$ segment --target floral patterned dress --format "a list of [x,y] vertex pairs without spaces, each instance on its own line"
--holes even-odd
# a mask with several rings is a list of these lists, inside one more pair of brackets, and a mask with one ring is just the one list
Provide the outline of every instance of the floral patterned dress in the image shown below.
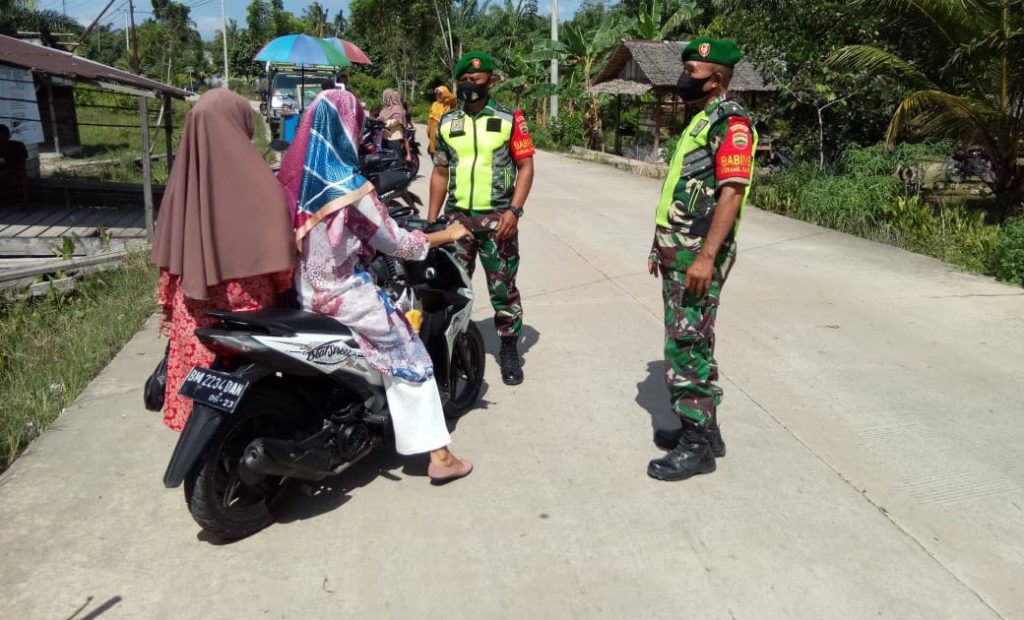
[[197,300],[186,298],[180,286],[180,276],[172,275],[165,269],[161,269],[158,297],[169,332],[167,380],[163,412],[165,425],[178,433],[182,430],[192,410],[192,401],[177,394],[191,368],[198,366],[209,366],[216,356],[195,337],[196,328],[212,326],[217,320],[204,313],[211,309],[238,311],[253,310],[275,305],[279,295],[291,287],[292,270],[271,274],[248,277],[221,283],[208,289],[208,300]]
[[366,265],[375,250],[402,260],[423,260],[431,246],[423,232],[402,230],[387,214],[386,207],[371,193],[316,225],[303,239],[302,257],[294,279],[303,308],[334,317],[352,330],[370,366],[383,374],[408,381],[419,383],[433,379],[432,362],[423,344],[401,312],[395,308],[386,294],[376,287]]

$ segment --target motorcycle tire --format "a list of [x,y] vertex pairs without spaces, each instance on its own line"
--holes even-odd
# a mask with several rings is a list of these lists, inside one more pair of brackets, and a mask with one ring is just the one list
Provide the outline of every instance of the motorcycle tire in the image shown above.
[[486,355],[483,338],[476,324],[471,322],[466,330],[456,338],[450,369],[448,390],[449,398],[444,407],[445,418],[456,419],[468,412],[476,403],[479,398],[483,385]]
[[200,466],[195,468],[184,482],[185,499],[192,517],[203,530],[224,541],[242,539],[259,531],[274,523],[273,506],[283,497],[288,485],[287,479],[266,476],[257,489],[246,485],[239,478],[239,466],[243,452],[252,440],[258,437],[286,437],[293,434],[296,420],[302,419],[306,413],[301,401],[279,392],[255,391],[247,395],[237,410],[226,419],[206,449]]

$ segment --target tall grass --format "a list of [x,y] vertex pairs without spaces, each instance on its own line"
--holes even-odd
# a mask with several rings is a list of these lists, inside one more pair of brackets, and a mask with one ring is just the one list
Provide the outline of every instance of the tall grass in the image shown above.
[[0,306],[0,471],[5,470],[32,438],[51,424],[65,407],[75,399],[86,386],[140,328],[155,309],[154,292],[157,274],[144,255],[132,255],[119,268],[84,277],[77,290],[66,294],[52,294],[43,300],[33,303],[13,301]]
[[1019,232],[986,223],[984,212],[957,205],[927,203],[916,195],[906,196],[904,188],[891,172],[900,160],[911,162],[924,156],[909,149],[902,153],[870,148],[850,151],[838,170],[822,170],[811,164],[796,164],[764,178],[755,186],[754,203],[763,209],[924,254],[1011,282],[1021,282],[1024,260],[1024,228]]

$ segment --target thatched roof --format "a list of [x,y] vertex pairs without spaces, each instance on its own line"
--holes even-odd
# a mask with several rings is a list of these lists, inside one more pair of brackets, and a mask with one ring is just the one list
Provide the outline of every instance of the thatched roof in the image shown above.
[[[635,40],[622,42],[612,54],[606,66],[595,80],[591,93],[636,95],[658,88],[674,88],[683,69],[681,54],[687,42]],[[775,90],[749,62],[741,61],[735,68],[730,90],[738,93],[747,92],[763,92]]]

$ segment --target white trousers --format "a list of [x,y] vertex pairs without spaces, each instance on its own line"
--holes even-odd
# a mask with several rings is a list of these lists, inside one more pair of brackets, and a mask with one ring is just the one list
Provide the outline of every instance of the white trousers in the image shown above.
[[404,455],[419,454],[439,449],[448,445],[451,440],[446,425],[441,400],[436,382],[433,378],[420,384],[384,375],[384,385],[395,434],[397,453]]

